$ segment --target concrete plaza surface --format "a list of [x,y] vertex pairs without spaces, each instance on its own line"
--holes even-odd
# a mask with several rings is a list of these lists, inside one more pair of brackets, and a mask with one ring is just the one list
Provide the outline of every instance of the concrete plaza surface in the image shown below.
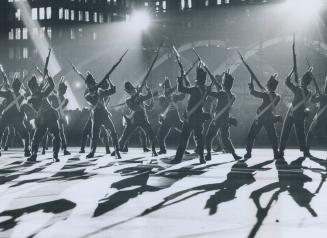
[[[187,155],[181,164],[173,165],[164,163],[174,155],[174,150],[169,150],[167,155],[152,158],[151,153],[143,153],[141,149],[132,149],[119,160],[106,154],[100,149],[95,158],[87,159],[85,154],[78,154],[77,148],[73,148],[71,156],[61,156],[58,163],[52,162],[50,152],[38,157],[38,163],[26,163],[21,150],[15,149],[3,153],[0,159],[0,237],[140,237],[161,238],[174,237],[178,238],[209,237],[326,237],[327,231],[327,170],[326,151],[313,151],[314,158],[302,158],[298,150],[287,150],[284,160],[273,160],[271,149],[255,149],[252,158],[248,160],[234,161],[230,154],[214,153],[212,161],[201,166],[196,155]],[[242,154],[245,150],[239,149],[237,153]]]

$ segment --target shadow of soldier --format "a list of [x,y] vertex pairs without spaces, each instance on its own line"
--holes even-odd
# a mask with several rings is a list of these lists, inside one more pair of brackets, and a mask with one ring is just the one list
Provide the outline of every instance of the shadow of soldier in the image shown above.
[[[257,216],[257,222],[253,227],[248,237],[250,238],[255,237],[257,233],[262,225],[264,220],[267,216],[269,211],[271,208],[274,201],[277,201],[280,194],[287,191],[288,193],[298,206],[306,208],[313,217],[317,217],[318,215],[310,205],[311,200],[315,195],[305,188],[304,187],[305,182],[310,182],[313,180],[311,178],[303,173],[305,168],[301,165],[305,159],[304,157],[300,157],[294,161],[289,164],[283,159],[276,160],[276,168],[278,172],[278,177],[279,181],[267,185],[255,191],[253,191],[250,197],[256,205],[257,211],[256,218]],[[278,189],[273,194],[265,207],[262,206],[260,202],[260,197],[264,194],[272,191]]]

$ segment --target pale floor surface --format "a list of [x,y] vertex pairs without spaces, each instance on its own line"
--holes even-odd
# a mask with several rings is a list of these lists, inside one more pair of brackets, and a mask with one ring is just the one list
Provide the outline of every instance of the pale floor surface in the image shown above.
[[[180,238],[207,237],[233,237],[237,238],[248,237],[327,237],[327,184],[324,183],[327,176],[326,152],[312,151],[316,159],[301,159],[299,150],[286,150],[285,161],[274,162],[271,149],[260,149],[254,150],[252,159],[236,163],[229,154],[214,153],[213,160],[204,165],[200,165],[196,156],[190,155],[180,164],[171,166],[160,160],[174,155],[174,150],[169,150],[167,155],[152,158],[150,153],[144,153],[139,149],[132,149],[119,160],[106,154],[100,149],[95,159],[85,159],[86,154],[80,155],[75,147],[71,156],[62,156],[57,164],[51,161],[51,153],[38,157],[38,163],[26,164],[21,150],[12,150],[4,153],[0,159],[0,237],[122,237],[163,238],[176,237]],[[245,150],[237,150],[241,155]]]

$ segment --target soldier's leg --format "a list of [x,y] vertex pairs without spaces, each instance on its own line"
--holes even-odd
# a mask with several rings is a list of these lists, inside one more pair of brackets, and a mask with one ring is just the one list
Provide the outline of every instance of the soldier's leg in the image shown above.
[[262,123],[258,121],[254,121],[252,124],[247,137],[247,142],[246,149],[247,153],[243,157],[247,159],[252,157],[252,151],[255,139],[257,135],[260,131],[262,127]]
[[63,122],[60,122],[59,127],[60,125],[59,129],[60,127],[60,136],[61,140],[62,148],[64,152],[64,155],[68,155],[72,154],[67,150],[67,141],[66,137],[65,126]]
[[17,131],[19,135],[23,140],[24,144],[24,151],[25,157],[27,157],[31,155],[30,150],[30,140],[28,131],[23,122],[24,121],[16,121],[14,125],[14,127]]
[[91,132],[92,130],[91,141],[91,149],[90,153],[85,157],[89,158],[93,158],[96,151],[100,128],[102,124],[101,119],[97,117],[94,117],[92,120],[92,127]]
[[150,139],[151,140],[152,148],[152,152],[153,156],[157,156],[157,153],[155,149],[156,143],[156,138],[152,128],[150,124],[147,120],[143,120],[145,121],[140,122],[140,126],[145,132]]
[[[0,120],[0,138],[2,138],[5,130],[7,126],[5,121],[4,120]],[[1,146],[0,148],[0,157],[1,155]]]
[[311,146],[311,145],[313,138],[317,132],[318,128],[319,128],[318,123],[318,121],[317,120],[313,120],[311,124],[310,125],[310,126],[306,135],[306,144],[308,151],[310,150]]
[[205,142],[206,146],[207,154],[205,159],[208,161],[211,160],[211,151],[213,138],[216,136],[219,128],[219,122],[215,121],[211,121],[208,127],[205,137]]
[[159,150],[158,154],[166,154],[166,144],[165,142],[168,135],[170,131],[170,125],[164,121],[163,121],[159,128],[157,137],[158,139],[159,146],[160,150]]
[[119,158],[121,158],[119,151],[118,136],[116,132],[115,126],[114,125],[112,121],[109,116],[106,116],[104,119],[104,125],[106,129],[110,131],[110,133],[112,140],[113,145],[115,149],[116,155]]
[[267,133],[269,139],[272,145],[273,153],[274,153],[274,157],[275,159],[279,158],[278,147],[278,140],[275,126],[273,122],[267,122],[269,123],[265,123],[264,126]]
[[46,148],[47,150],[49,136],[48,129],[43,137],[41,142],[42,146],[42,154],[45,154]]
[[53,138],[52,142],[53,146],[53,157],[54,161],[58,162],[59,160],[58,156],[60,149],[61,145],[60,128],[58,120],[54,120],[50,122],[48,122],[48,126],[47,124],[50,133],[52,134]]
[[194,137],[195,135],[197,146],[196,144],[197,150],[198,155],[199,153],[200,159],[200,163],[205,163],[204,154],[204,141],[202,132],[203,130],[203,124],[199,123],[200,124],[194,125]]
[[125,148],[125,147],[127,143],[127,142],[136,128],[137,126],[134,124],[127,124],[124,129],[122,135],[119,140],[119,149],[121,149]]
[[235,149],[232,143],[230,136],[230,127],[228,123],[223,123],[225,124],[221,125],[220,129],[222,142],[227,150],[232,154],[235,160],[238,160],[242,158],[236,154]]
[[281,134],[280,141],[279,152],[281,156],[284,156],[284,151],[286,147],[287,142],[292,128],[294,122],[293,121],[293,117],[288,115],[287,115],[284,121]]
[[45,125],[37,125],[35,130],[34,133],[31,145],[31,150],[32,154],[27,160],[32,162],[36,161],[39,145],[42,139],[46,132],[47,128]]
[[1,145],[4,149],[4,151],[7,151],[8,149],[8,143],[10,131],[9,130],[9,126],[7,126],[4,130],[2,135],[1,138]]
[[90,116],[86,123],[83,129],[82,136],[81,144],[80,153],[85,153],[85,148],[88,138],[91,133],[92,127],[92,121]]
[[190,135],[192,131],[192,129],[189,123],[184,123],[182,129],[181,136],[180,134],[179,144],[176,153],[175,158],[170,162],[175,164],[181,162],[187,146]]
[[108,131],[104,128],[106,127],[102,126],[100,128],[100,132],[99,136],[101,141],[105,147],[106,151],[106,154],[110,154],[109,136]]
[[310,157],[309,151],[308,151],[306,146],[305,129],[305,119],[303,118],[296,118],[294,123],[295,125],[296,137],[297,135],[298,142],[300,146],[300,151],[302,151],[303,152],[305,157]]
[[147,137],[145,131],[141,128],[137,129],[137,131],[138,137],[140,141],[144,152],[148,152],[150,151],[147,147]]

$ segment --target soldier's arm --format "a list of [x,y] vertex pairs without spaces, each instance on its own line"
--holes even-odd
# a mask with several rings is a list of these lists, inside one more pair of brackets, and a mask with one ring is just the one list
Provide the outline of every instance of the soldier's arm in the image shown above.
[[183,81],[184,79],[181,77],[179,77],[178,80],[177,85],[178,83],[177,87],[179,92],[184,93],[190,94],[191,90],[190,87],[188,87],[184,86]]
[[53,81],[52,77],[47,77],[46,80],[48,81],[48,85],[46,89],[42,92],[43,97],[48,97],[53,90],[54,90],[55,86],[54,82]]

